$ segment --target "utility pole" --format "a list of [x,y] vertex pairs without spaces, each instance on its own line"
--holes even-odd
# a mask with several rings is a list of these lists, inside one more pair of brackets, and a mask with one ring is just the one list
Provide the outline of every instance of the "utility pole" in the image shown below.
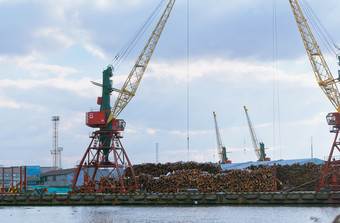
[[313,137],[311,137],[311,158],[313,158]]
[[160,163],[159,162],[159,143],[156,143],[156,164]]
[[61,152],[63,151],[63,147],[59,147],[57,148],[58,152],[58,158],[59,160],[58,169],[62,169],[61,156]]
[[52,119],[53,129],[52,146],[51,155],[52,153],[53,166],[52,166],[55,171],[61,167],[61,155],[62,147],[58,147],[58,126],[60,118],[59,116],[52,116],[51,121]]

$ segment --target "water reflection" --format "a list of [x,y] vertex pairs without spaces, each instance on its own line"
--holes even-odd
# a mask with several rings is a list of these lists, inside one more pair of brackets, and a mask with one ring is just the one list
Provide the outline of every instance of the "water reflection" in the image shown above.
[[83,206],[65,207],[58,206],[54,207],[0,207],[0,222],[21,222],[44,223],[48,222],[77,223],[147,223],[155,222],[160,223],[197,223],[206,222],[210,223],[231,222],[257,222],[261,223],[268,222],[285,222],[289,223],[294,222],[310,222],[327,223],[332,222],[340,212],[340,207],[325,207],[287,206],[214,206],[210,207],[204,206],[183,206],[179,207],[167,206],[156,207],[144,206]]

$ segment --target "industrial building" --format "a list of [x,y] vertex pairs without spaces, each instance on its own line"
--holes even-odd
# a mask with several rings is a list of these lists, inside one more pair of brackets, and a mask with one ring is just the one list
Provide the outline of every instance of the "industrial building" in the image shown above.
[[[70,168],[72,169],[52,170],[41,174],[41,186],[58,187],[67,187],[71,186],[73,181],[75,172],[76,172],[76,168]],[[83,175],[79,177],[79,181],[77,182],[77,186],[83,184],[84,176],[83,178]]]
[[[49,171],[41,174],[41,184],[42,186],[53,187],[70,187],[72,186],[75,174],[76,174],[77,168],[69,168],[71,169],[51,170]],[[100,169],[100,171],[103,175],[104,176],[112,175],[112,177],[114,177],[119,178],[119,177],[116,170],[112,172],[113,171],[108,168],[104,168]],[[88,181],[88,178],[84,177],[84,172],[80,170],[76,186],[84,185],[84,181]],[[94,168],[88,168],[87,172],[91,175],[93,175]],[[100,180],[100,176],[98,175],[93,179],[98,180]],[[120,169],[121,173],[123,173],[125,169],[121,168]]]
[[[18,166],[10,167],[2,167],[4,166],[0,167],[0,184],[2,188],[6,188],[17,185],[23,178],[24,174],[21,174],[22,168]],[[40,178],[41,170],[40,166],[25,166],[27,170],[27,185],[40,185]]]

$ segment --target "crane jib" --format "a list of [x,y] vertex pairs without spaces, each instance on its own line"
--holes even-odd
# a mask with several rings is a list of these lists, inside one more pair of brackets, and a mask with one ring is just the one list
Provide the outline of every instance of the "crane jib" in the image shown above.
[[[312,32],[299,4],[298,4],[297,0],[289,0],[294,16],[306,50],[318,84],[325,94],[330,101],[340,114],[340,96],[338,88],[336,84],[339,80],[334,78],[327,64]],[[337,59],[340,60],[340,56],[337,56]]]
[[[169,1],[161,17],[148,40],[143,50],[139,56],[137,60],[121,90],[116,100],[114,105],[111,110],[111,112],[107,120],[107,124],[113,119],[118,117],[118,116],[130,101],[134,95],[139,85],[153,53],[156,46],[166,23],[168,19],[176,0],[169,0]],[[128,95],[124,93],[129,92]]]

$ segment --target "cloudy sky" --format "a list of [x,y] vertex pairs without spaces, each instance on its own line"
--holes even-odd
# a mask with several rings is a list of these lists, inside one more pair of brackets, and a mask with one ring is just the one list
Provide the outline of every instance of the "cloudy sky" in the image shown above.
[[[334,109],[317,84],[300,37],[288,0],[276,0],[277,62],[278,71],[273,70],[273,1],[263,0],[242,0],[236,1],[214,0],[209,2],[202,0],[189,1],[189,10],[187,0],[177,0],[135,97],[120,115],[128,123],[122,141],[132,163],[156,162],[156,143],[159,144],[159,162],[187,161],[187,100],[189,99],[189,120],[190,132],[189,159],[198,162],[217,161],[214,121],[212,112],[216,112],[222,140],[227,149],[229,158],[234,162],[256,161],[256,156],[253,150],[243,106],[247,106],[258,138],[266,144],[268,156],[273,159],[311,158],[311,136],[313,140],[314,157],[322,159],[329,154],[333,138],[324,116]],[[52,166],[52,130],[51,116],[60,115],[59,130],[59,146],[63,146],[62,163],[63,168],[74,167],[81,158],[90,142],[89,133],[95,129],[85,126],[85,112],[98,108],[96,101],[101,92],[99,87],[92,85],[90,81],[101,82],[101,72],[111,63],[113,58],[159,3],[161,0],[58,0],[0,0],[0,127],[0,164],[7,166],[20,165]],[[335,41],[339,44],[338,13],[340,9],[340,2],[333,0],[321,1],[307,0]],[[131,69],[155,24],[153,24],[112,78],[114,87],[120,88]],[[333,56],[324,52],[334,76],[338,68]],[[187,78],[187,37],[189,33],[189,82]],[[186,21],[189,12],[189,27]],[[186,94],[189,86],[189,98]]]

